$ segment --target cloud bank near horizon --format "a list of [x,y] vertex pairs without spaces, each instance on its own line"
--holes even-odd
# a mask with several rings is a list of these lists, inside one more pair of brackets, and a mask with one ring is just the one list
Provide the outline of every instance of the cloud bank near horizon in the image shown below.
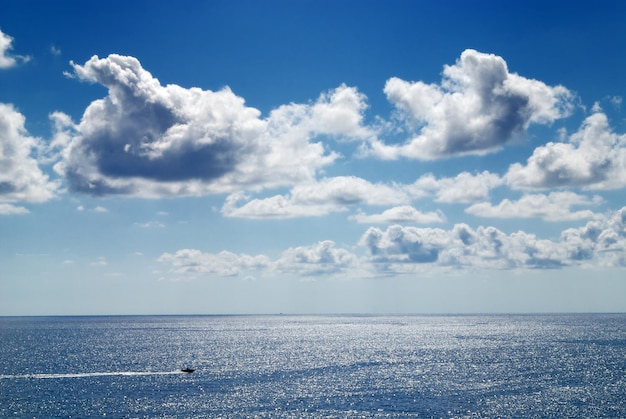
[[180,275],[205,276],[212,277],[266,275],[271,273],[292,274],[305,277],[328,276],[348,279],[425,272],[430,269],[450,269],[455,270],[460,268],[509,270],[520,269],[557,269],[575,266],[626,267],[626,206],[619,210],[577,228],[569,228],[562,231],[559,241],[540,239],[536,235],[520,231],[508,235],[494,227],[479,226],[476,230],[465,224],[456,224],[449,230],[437,228],[421,228],[396,224],[383,229],[371,227],[362,235],[357,245],[365,251],[359,254],[350,250],[336,247],[335,242],[328,240],[311,245],[288,249],[275,261],[265,255],[236,255],[227,251],[216,254],[204,253],[197,249],[182,249],[172,254],[164,253],[157,260],[169,267],[167,275],[175,278]]

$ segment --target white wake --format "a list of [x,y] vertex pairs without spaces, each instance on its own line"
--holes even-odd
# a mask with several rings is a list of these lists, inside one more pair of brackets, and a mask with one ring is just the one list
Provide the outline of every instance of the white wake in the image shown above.
[[0,379],[49,379],[72,378],[100,377],[103,376],[139,376],[160,375],[181,374],[185,374],[179,370],[173,371],[131,371],[109,372],[72,373],[58,373],[54,374],[46,373],[23,374],[15,375],[0,375]]

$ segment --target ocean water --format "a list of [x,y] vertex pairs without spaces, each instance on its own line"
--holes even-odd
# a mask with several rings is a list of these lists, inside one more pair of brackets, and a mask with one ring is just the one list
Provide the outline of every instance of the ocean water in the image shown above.
[[[263,418],[478,417],[546,417],[565,418],[626,417],[626,314],[591,315],[360,316],[181,316],[0,318],[0,418],[98,418]],[[184,366],[197,369],[188,375],[179,371]]]

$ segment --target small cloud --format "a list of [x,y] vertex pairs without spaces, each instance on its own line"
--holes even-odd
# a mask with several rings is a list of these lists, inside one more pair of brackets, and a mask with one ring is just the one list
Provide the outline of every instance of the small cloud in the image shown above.
[[348,218],[359,223],[398,224],[412,223],[419,224],[441,223],[445,221],[445,217],[441,211],[423,213],[411,206],[406,205],[391,208],[382,212],[383,213],[368,215],[363,213],[362,212]]
[[466,213],[482,217],[509,218],[540,218],[546,221],[566,221],[596,218],[595,214],[589,210],[571,211],[571,207],[575,206],[590,205],[596,205],[602,203],[602,198],[598,196],[591,198],[571,192],[553,192],[547,195],[541,194],[526,194],[516,201],[505,199],[495,206],[487,202],[483,202],[472,205],[465,210]]
[[247,281],[255,280],[256,275],[274,271],[285,274],[294,274],[304,278],[308,278],[324,275],[337,275],[348,272],[353,268],[358,268],[359,258],[346,249],[336,247],[334,242],[328,240],[319,242],[310,246],[300,246],[285,250],[277,260],[273,261],[265,255],[257,255],[237,254],[227,251],[222,251],[216,254],[203,252],[196,249],[181,249],[172,254],[164,253],[156,261],[170,265],[169,274],[181,279],[184,278],[191,279],[201,276],[230,277],[238,277]]
[[26,208],[5,203],[0,203],[0,215],[11,215],[28,214],[30,211]]
[[[397,185],[374,184],[364,179],[353,176],[338,176],[304,184],[297,185],[286,195],[276,195],[268,198],[248,200],[246,195],[238,193],[231,194],[227,199],[222,209],[222,214],[227,217],[242,218],[287,218],[321,216],[336,212],[346,211],[348,206],[357,204],[380,205],[392,205],[405,203],[409,201],[408,194]],[[241,205],[241,201],[248,201]]]
[[69,259],[67,259],[62,262],[63,265],[73,265],[75,262],[76,261]]
[[108,262],[107,262],[105,257],[98,257],[95,261],[91,263],[91,266],[98,267],[103,267],[108,265]]
[[[10,104],[0,103],[0,151],[0,165],[1,169],[0,190],[0,202],[6,203],[25,202],[45,202],[56,196],[60,186],[60,181],[51,181],[50,176],[42,171],[39,160],[35,157],[47,148],[41,138],[30,136],[25,126],[26,118]],[[5,211],[25,213],[23,207],[4,207]]]
[[290,218],[319,216],[326,215],[333,212],[345,211],[345,208],[331,203],[324,203],[308,204],[296,202],[291,196],[276,195],[268,198],[251,200],[240,206],[237,205],[241,201],[247,199],[247,196],[235,193],[228,197],[222,209],[222,214],[226,217],[241,218],[264,219],[286,219]]
[[322,241],[310,246],[301,246],[287,249],[275,263],[274,267],[277,271],[285,273],[294,273],[306,277],[312,277],[322,275],[330,275],[342,273],[358,266],[358,258],[348,250],[336,247],[333,241],[327,240]]
[[596,101],[592,107],[592,112],[594,113],[601,112],[603,111],[601,106],[599,102]]
[[162,223],[157,221],[147,221],[149,222],[139,223],[134,223],[133,225],[137,226],[137,227],[149,229],[152,228],[164,228],[165,224]]
[[469,203],[484,200],[488,198],[491,190],[500,186],[503,184],[503,180],[497,175],[484,170],[482,173],[474,174],[467,172],[463,172],[452,178],[441,178],[437,179],[434,175],[430,174],[423,175],[411,185],[406,188],[407,192],[416,199],[422,198],[427,196],[434,195],[436,202],[449,203]]
[[158,211],[157,214],[159,216],[168,216],[169,214],[168,212],[164,211]]
[[10,68],[16,65],[20,62],[24,63],[30,61],[31,57],[27,56],[17,55],[13,55],[8,52],[14,47],[12,45],[14,38],[4,33],[0,29],[0,69]]
[[62,52],[60,49],[53,45],[51,45],[50,48],[50,53],[55,56],[59,56],[63,53]]
[[141,257],[145,255],[142,252],[138,251],[137,251],[132,254],[139,257]]
[[82,212],[88,211],[91,212],[102,213],[106,213],[110,211],[106,208],[101,206],[97,206],[92,209],[89,209],[87,208],[83,205],[79,205],[76,209],[77,211]]
[[223,251],[217,254],[204,253],[196,249],[181,249],[172,254],[168,253],[162,254],[157,260],[162,263],[169,264],[171,268],[168,273],[179,275],[183,274],[192,276],[202,274],[213,275],[223,277],[234,277],[247,270],[260,270],[268,268],[271,264],[270,259],[263,255],[252,256],[245,254],[236,254],[227,251]]
[[621,110],[622,103],[623,101],[623,96],[619,96],[615,95],[617,96],[606,96],[603,100],[611,104],[615,109],[620,110]]

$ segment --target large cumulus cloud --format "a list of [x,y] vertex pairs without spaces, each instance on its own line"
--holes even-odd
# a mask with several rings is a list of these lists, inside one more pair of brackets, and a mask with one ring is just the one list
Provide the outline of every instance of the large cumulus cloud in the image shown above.
[[25,208],[14,204],[21,202],[43,202],[55,197],[59,187],[58,183],[50,180],[48,175],[43,172],[35,156],[38,150],[43,149],[42,141],[29,135],[25,128],[25,117],[11,105],[0,103],[0,214],[17,214],[29,212]]
[[379,157],[393,159],[401,156],[419,159],[434,159],[469,154],[484,154],[498,149],[524,131],[531,123],[548,123],[568,115],[571,111],[573,95],[563,86],[549,86],[539,81],[526,78],[509,71],[506,63],[501,57],[468,49],[463,52],[455,64],[444,68],[441,85],[420,82],[409,82],[395,77],[388,80],[384,90],[390,102],[396,106],[404,116],[410,130],[415,134],[403,145],[389,145],[379,141],[372,142],[370,151]]
[[365,97],[353,88],[343,85],[321,96],[316,102],[303,105],[292,104],[281,106],[263,120],[257,109],[246,106],[244,100],[226,87],[216,92],[194,88],[187,89],[176,85],[162,86],[134,57],[111,55],[106,58],[93,57],[83,65],[72,64],[76,77],[108,87],[108,96],[89,104],[79,124],[62,127],[68,138],[61,162],[56,169],[67,178],[71,189],[92,194],[126,194],[148,196],[188,195],[290,184],[314,178],[317,170],[335,160],[338,155],[326,149],[321,142],[314,142],[315,135],[330,135],[346,137],[357,137],[371,135],[362,125],[362,113],[365,107]]

